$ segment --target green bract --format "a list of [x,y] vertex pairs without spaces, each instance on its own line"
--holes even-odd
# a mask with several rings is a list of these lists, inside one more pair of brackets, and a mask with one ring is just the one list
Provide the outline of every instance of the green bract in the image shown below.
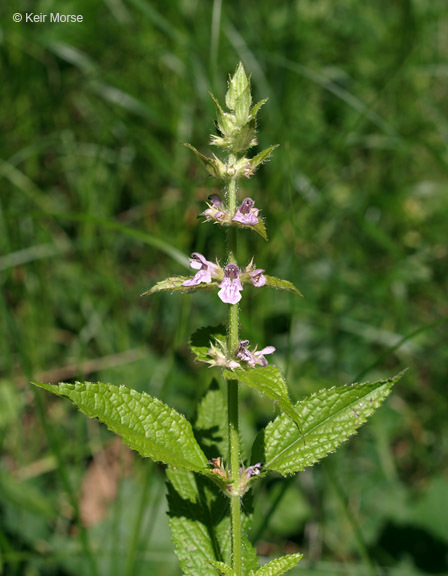
[[300,418],[290,401],[286,382],[279,370],[274,366],[267,366],[265,367],[258,367],[242,369],[235,369],[234,371],[224,370],[223,377],[229,380],[235,379],[257,390],[276,402],[280,408],[289,418],[290,425],[292,420],[300,429]]

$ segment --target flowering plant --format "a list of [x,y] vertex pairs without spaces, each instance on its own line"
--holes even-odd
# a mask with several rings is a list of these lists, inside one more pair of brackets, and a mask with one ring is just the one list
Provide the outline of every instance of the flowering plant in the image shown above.
[[[246,266],[238,262],[238,228],[255,231],[267,240],[266,227],[254,200],[249,196],[238,202],[238,181],[252,176],[269,157],[277,146],[271,146],[249,159],[246,152],[256,144],[257,116],[266,99],[253,105],[249,80],[241,63],[230,78],[225,100],[226,112],[214,96],[219,134],[212,136],[211,144],[222,150],[221,155],[206,156],[187,143],[212,177],[222,180],[225,196],[212,193],[202,214],[206,221],[225,228],[228,248],[226,263],[209,260],[210,256],[194,252],[189,260],[193,275],[171,277],[159,282],[143,295],[164,291],[193,292],[201,290],[216,291],[219,299],[228,306],[227,328],[203,328],[191,337],[190,347],[197,361],[219,368],[227,388],[226,399],[214,380],[199,404],[194,426],[179,412],[147,394],[120,386],[98,383],[61,383],[57,386],[41,383],[37,385],[60,396],[67,397],[89,416],[100,419],[127,444],[141,454],[167,466],[170,525],[173,539],[183,572],[188,576],[216,575],[231,576],[279,576],[294,567],[303,555],[296,553],[274,559],[260,568],[254,546],[248,539],[251,515],[241,502],[253,484],[269,474],[290,475],[312,465],[333,451],[362,425],[387,396],[400,375],[388,380],[324,389],[293,404],[290,399],[286,382],[279,369],[265,358],[276,350],[270,345],[260,349],[239,336],[239,306],[246,289],[274,288],[302,295],[291,282],[268,275],[251,260]],[[282,413],[259,432],[252,448],[251,463],[241,463],[238,397],[239,387],[245,385],[257,390],[275,402]]]

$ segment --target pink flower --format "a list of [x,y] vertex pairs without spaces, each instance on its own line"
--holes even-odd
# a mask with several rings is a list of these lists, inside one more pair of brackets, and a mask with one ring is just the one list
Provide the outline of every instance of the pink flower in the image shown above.
[[256,269],[249,273],[251,283],[256,287],[261,287],[265,285],[266,283],[266,278],[263,274],[264,270],[262,269]]
[[207,283],[211,282],[213,276],[216,272],[218,268],[217,265],[210,262],[206,260],[204,256],[199,253],[193,253],[190,259],[190,265],[192,269],[198,270],[194,277],[183,282],[181,286],[196,286],[202,282]]
[[259,221],[258,217],[259,209],[254,207],[254,201],[250,198],[245,198],[242,203],[237,210],[235,215],[231,220],[247,225],[256,225]]
[[224,277],[220,285],[220,290],[218,295],[222,302],[232,304],[238,303],[241,299],[241,292],[243,289],[239,276],[239,268],[234,264],[228,264],[224,271]]
[[275,351],[275,347],[271,346],[266,347],[259,351],[258,352],[256,346],[253,352],[248,348],[249,344],[249,340],[245,340],[240,342],[239,347],[237,353],[237,358],[242,361],[245,361],[251,367],[255,367],[257,364],[263,367],[267,366],[268,363],[264,355],[271,354]]

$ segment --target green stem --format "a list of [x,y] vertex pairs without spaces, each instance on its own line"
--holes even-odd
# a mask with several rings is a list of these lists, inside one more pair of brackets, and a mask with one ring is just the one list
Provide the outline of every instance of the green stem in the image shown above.
[[[240,465],[239,426],[238,401],[238,381],[231,379],[228,383],[228,428],[230,471],[232,483],[231,508],[232,554],[232,566],[236,576],[242,576],[242,536],[240,490],[240,475],[239,471]],[[239,309],[238,304],[230,304],[229,309],[227,345],[230,354],[235,355],[239,344]],[[227,263],[236,264],[236,256],[237,240],[235,228],[228,226],[227,231],[228,253]],[[227,190],[227,206],[231,216],[236,212],[236,201],[237,181],[233,177],[229,182]],[[235,161],[235,156],[229,155],[229,164]]]
[[[238,381],[232,380],[228,382],[228,426],[230,461],[230,470],[232,482],[231,509],[233,570],[237,576],[242,576],[241,516],[240,493],[240,476],[239,472],[240,464],[239,429],[238,398]],[[238,344],[238,304],[229,306],[229,318],[228,349],[234,352]]]
[[[228,211],[232,218],[236,213],[237,190],[237,178],[231,178],[228,184],[226,198]],[[227,226],[227,233],[228,255],[227,263],[231,263],[236,264],[237,229],[233,226]],[[236,161],[236,157],[230,153],[229,158],[229,164],[230,164]]]

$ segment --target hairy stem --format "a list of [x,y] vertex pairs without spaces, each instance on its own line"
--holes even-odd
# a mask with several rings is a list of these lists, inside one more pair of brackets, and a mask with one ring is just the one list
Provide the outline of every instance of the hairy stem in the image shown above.
[[[228,426],[230,470],[232,482],[231,510],[232,550],[232,566],[236,576],[242,576],[242,548],[240,488],[240,476],[239,472],[240,462],[239,431],[238,398],[238,383],[235,379],[228,382]],[[238,347],[239,341],[239,321],[238,317],[239,309],[238,304],[230,304],[229,309],[227,344],[229,352],[234,355]],[[228,255],[227,262],[236,264],[236,254],[237,240],[235,227],[227,227]],[[236,208],[236,194],[237,186],[236,179],[232,178],[229,183],[227,191],[227,203],[229,211],[233,216]],[[229,155],[229,164],[235,160],[235,156]]]

